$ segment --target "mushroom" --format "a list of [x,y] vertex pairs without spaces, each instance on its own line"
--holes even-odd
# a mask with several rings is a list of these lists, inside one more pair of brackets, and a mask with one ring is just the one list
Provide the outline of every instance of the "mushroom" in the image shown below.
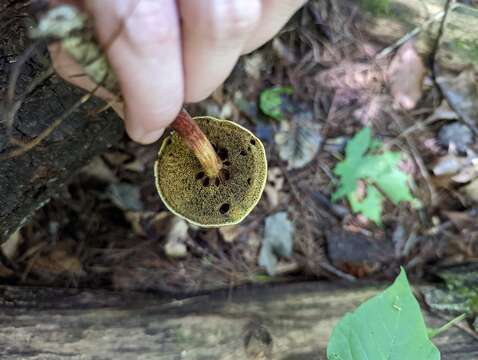
[[[257,204],[260,199],[266,183],[267,175],[267,162],[264,147],[259,139],[248,130],[236,123],[226,120],[221,120],[211,117],[195,117],[193,120],[209,140],[220,160],[219,170],[217,176],[201,163],[202,155],[197,156],[202,146],[199,142],[197,134],[185,134],[178,131],[173,132],[162,142],[154,168],[157,190],[162,200],[171,212],[198,226],[205,227],[217,227],[236,224],[242,221],[252,210]],[[196,139],[196,144],[192,148],[188,143],[192,139]],[[175,122],[184,120],[184,116],[180,117],[171,125],[176,129]]]
[[[194,224],[204,227],[214,227],[236,224],[243,220],[259,201],[265,186],[267,175],[267,162],[263,145],[250,131],[233,122],[209,117],[198,117],[193,120],[184,109],[170,126],[175,130],[162,143],[154,169],[158,193],[165,204],[173,213]],[[63,47],[84,69],[85,73],[97,84],[106,88],[114,94],[118,93],[118,83],[115,75],[97,43],[96,38],[89,33],[90,18],[71,5],[61,5],[48,11],[30,35],[34,38],[59,39]]]

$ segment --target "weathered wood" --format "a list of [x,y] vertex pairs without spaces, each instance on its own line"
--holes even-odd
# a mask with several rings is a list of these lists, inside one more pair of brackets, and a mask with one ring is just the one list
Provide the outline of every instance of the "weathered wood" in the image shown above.
[[[180,300],[168,300],[151,294],[102,292],[82,290],[41,289],[0,287],[0,357],[7,359],[244,359],[254,358],[246,355],[245,341],[250,345],[246,349],[251,353],[253,348],[272,349],[271,359],[325,359],[326,344],[335,323],[346,313],[377,292],[376,288],[341,288],[321,283],[309,283],[257,289],[245,289]],[[434,340],[442,352],[442,360],[478,359],[478,343],[460,329],[454,328]],[[427,323],[431,326],[438,326],[444,322],[427,315]]]
[[[21,61],[30,43],[27,32],[33,21],[26,13],[28,1],[10,1],[0,5],[0,160],[0,217],[0,243],[24,223],[33,212],[44,204],[78,170],[96,155],[106,150],[107,147],[121,139],[123,132],[121,121],[110,111],[95,115],[92,110],[100,108],[99,102],[94,100],[83,106],[66,119],[47,139],[25,154],[9,159],[3,159],[16,147],[11,143],[12,135],[15,139],[28,142],[34,139],[64,113],[83,93],[55,76],[44,82],[29,96],[25,100],[15,116],[11,134],[8,133],[8,112],[11,108],[11,101],[7,100],[9,81],[14,69]],[[44,44],[21,68],[16,89],[16,101],[31,84],[50,67]]]

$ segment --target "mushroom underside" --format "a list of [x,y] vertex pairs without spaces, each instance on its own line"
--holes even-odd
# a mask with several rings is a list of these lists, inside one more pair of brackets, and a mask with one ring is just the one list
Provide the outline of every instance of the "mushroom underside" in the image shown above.
[[240,222],[255,206],[261,197],[267,177],[267,164],[264,147],[260,141],[249,131],[237,124],[226,120],[218,120],[207,116],[194,119],[210,141],[222,162],[222,168],[218,177],[212,178],[206,175],[195,155],[185,144],[177,133],[170,134],[164,141],[159,152],[157,161],[155,165],[156,183],[160,195],[165,204],[171,211],[195,224],[202,226],[218,226],[234,224]]

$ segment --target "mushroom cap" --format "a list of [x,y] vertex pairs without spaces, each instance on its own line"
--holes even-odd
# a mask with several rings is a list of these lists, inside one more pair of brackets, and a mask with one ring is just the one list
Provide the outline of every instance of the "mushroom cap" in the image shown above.
[[155,174],[157,190],[162,200],[171,212],[198,226],[205,227],[217,227],[236,224],[242,221],[252,210],[256,206],[262,195],[267,180],[267,163],[264,146],[258,138],[248,130],[233,122],[209,117],[198,117],[193,118],[214,147],[223,164],[219,178],[212,179],[206,176],[198,159],[176,132],[172,132],[169,136],[165,138],[160,148],[155,166]]

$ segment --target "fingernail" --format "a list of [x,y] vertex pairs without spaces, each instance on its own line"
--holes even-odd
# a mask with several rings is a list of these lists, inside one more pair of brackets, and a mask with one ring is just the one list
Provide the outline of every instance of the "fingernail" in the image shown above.
[[164,131],[164,129],[159,129],[161,130],[157,130],[148,132],[139,131],[135,134],[134,135],[130,135],[133,140],[139,143],[147,145],[153,143],[159,139],[162,135]]

